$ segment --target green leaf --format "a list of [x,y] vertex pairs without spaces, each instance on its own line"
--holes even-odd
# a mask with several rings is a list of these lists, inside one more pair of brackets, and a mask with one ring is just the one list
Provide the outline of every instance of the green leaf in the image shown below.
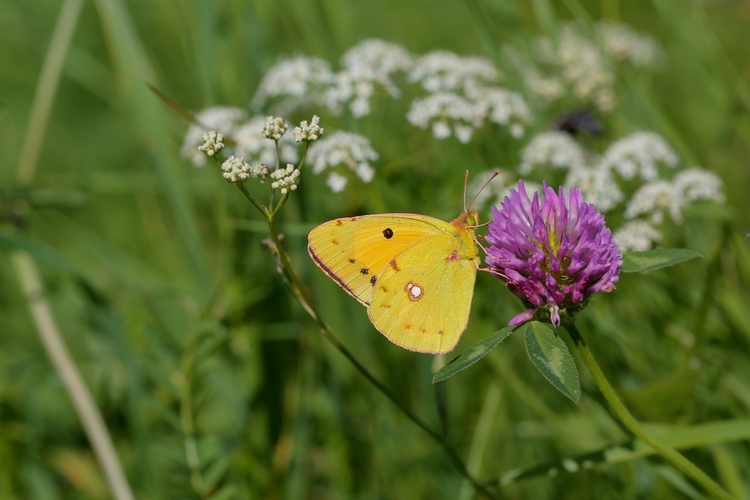
[[526,346],[528,355],[533,363],[542,374],[551,384],[565,395],[577,403],[580,397],[579,375],[573,358],[566,345],[546,324],[534,320],[523,325]]
[[624,273],[649,271],[678,264],[683,262],[697,258],[702,258],[702,255],[697,251],[686,249],[660,249],[648,251],[627,253],[623,255],[623,264],[621,270]]
[[513,326],[507,326],[472,346],[466,351],[455,358],[434,374],[432,383],[435,384],[444,380],[473,364],[483,357],[494,348],[518,327]]

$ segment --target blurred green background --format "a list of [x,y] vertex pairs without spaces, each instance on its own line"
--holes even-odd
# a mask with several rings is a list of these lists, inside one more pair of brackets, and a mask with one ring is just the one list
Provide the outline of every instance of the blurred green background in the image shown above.
[[[143,84],[152,83],[189,111],[213,105],[247,106],[264,72],[283,54],[311,54],[335,63],[347,49],[369,36],[395,42],[420,55],[436,48],[487,57],[502,68],[501,45],[527,46],[539,35],[553,36],[563,23],[575,19],[585,29],[601,18],[625,22],[654,36],[663,46],[667,62],[654,73],[623,72],[615,85],[621,105],[604,120],[606,142],[640,129],[656,131],[668,139],[686,163],[716,171],[725,183],[726,205],[721,209],[695,210],[661,244],[699,250],[707,258],[646,275],[623,275],[614,294],[595,298],[579,323],[598,359],[636,416],[660,432],[681,430],[684,453],[740,499],[750,494],[750,327],[750,257],[744,235],[750,226],[750,3],[743,0],[555,1],[224,0],[98,0],[78,2],[0,0],[0,498],[49,499],[110,499],[109,489],[66,392],[42,347],[10,254],[23,248],[36,260],[59,328],[105,420],[133,491],[139,499],[234,498],[472,498],[443,451],[369,384],[323,338],[276,274],[272,258],[261,249],[264,222],[240,193],[211,168],[196,169],[177,154],[187,125]],[[481,362],[444,383],[445,434],[479,479],[490,481],[515,468],[542,466],[500,488],[505,498],[703,498],[696,488],[662,460],[620,452],[592,456],[593,468],[549,473],[552,463],[629,441],[580,365],[584,397],[577,406],[553,389],[528,361],[522,339],[511,337]],[[375,181],[333,195],[313,176],[290,200],[280,222],[292,260],[308,291],[318,298],[322,314],[357,358],[435,429],[441,429],[432,377],[433,357],[400,350],[375,331],[362,308],[313,266],[305,251],[307,230],[328,219],[359,212],[412,211],[450,220],[460,212],[463,173],[516,164],[522,142],[500,141],[486,130],[468,145],[435,139],[404,121],[405,101],[375,100],[373,114],[359,121],[309,108],[292,121],[320,113],[325,127],[353,130],[369,137],[380,154]],[[496,280],[480,272],[469,327],[456,353],[501,328],[521,306]],[[39,76],[61,8],[74,32],[71,45],[55,56],[61,71]],[[60,77],[47,123],[29,118],[36,91]],[[539,107],[529,98],[535,116],[531,131],[543,131],[564,107]],[[21,153],[26,136],[42,137],[36,165]],[[511,72],[505,85],[524,94]],[[198,463],[187,457],[196,442]]]

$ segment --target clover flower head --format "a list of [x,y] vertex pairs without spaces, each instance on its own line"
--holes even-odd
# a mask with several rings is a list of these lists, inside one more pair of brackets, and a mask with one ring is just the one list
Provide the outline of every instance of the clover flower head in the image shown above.
[[348,181],[347,177],[341,173],[333,170],[337,166],[344,165],[345,169],[351,171],[365,183],[369,183],[374,176],[374,170],[369,162],[376,161],[379,157],[366,137],[350,132],[337,131],[322,139],[311,146],[308,152],[308,159],[312,166],[313,174],[319,174],[330,168],[329,177],[327,183],[335,193],[343,190]]
[[249,178],[252,172],[252,167],[244,161],[244,158],[231,156],[221,164],[221,170],[223,171],[222,175],[228,182],[232,183],[243,182]]
[[265,138],[274,140],[279,141],[284,134],[288,128],[288,124],[284,120],[283,118],[279,117],[268,116],[266,119],[266,124],[263,129],[262,133]]
[[319,126],[320,118],[316,115],[314,115],[309,123],[305,120],[302,121],[299,126],[294,129],[293,134],[295,142],[313,142],[319,139],[323,134],[325,130]]
[[198,150],[204,153],[208,156],[213,156],[224,148],[225,144],[222,142],[224,138],[223,134],[219,133],[215,131],[210,131],[206,133],[202,134],[203,144],[197,148]]
[[287,194],[289,190],[293,191],[296,190],[300,180],[300,171],[292,164],[287,164],[286,168],[280,168],[271,173],[270,177],[272,180],[271,187],[274,189],[278,189],[283,194]]
[[528,309],[511,320],[510,325],[520,324],[532,318],[535,309],[546,310],[552,323],[557,327],[561,321],[561,314],[572,315],[585,306],[589,297],[595,292],[612,292],[618,279],[622,260],[621,253],[604,221],[604,216],[591,204],[585,203],[580,190],[571,188],[566,196],[561,186],[558,193],[544,183],[542,194],[537,193],[529,200],[523,181],[519,181],[518,190],[512,189],[499,210],[493,206],[493,220],[489,224],[486,240],[489,244],[486,260],[487,264],[526,305]]

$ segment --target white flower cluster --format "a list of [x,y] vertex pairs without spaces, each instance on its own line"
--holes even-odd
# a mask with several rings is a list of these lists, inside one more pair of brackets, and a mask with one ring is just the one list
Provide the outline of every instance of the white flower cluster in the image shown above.
[[503,48],[503,54],[510,64],[517,69],[524,81],[525,86],[537,97],[546,102],[553,102],[568,94],[574,96],[576,100],[592,104],[602,112],[611,112],[617,104],[615,89],[616,73],[615,62],[627,62],[636,67],[649,68],[656,66],[663,56],[662,48],[652,37],[638,32],[624,24],[607,22],[596,24],[594,39],[583,33],[577,25],[571,23],[563,25],[556,40],[544,37],[536,39],[532,57],[525,57],[515,48],[507,46]]
[[664,218],[664,212],[668,211],[673,221],[682,223],[682,210],[693,201],[704,199],[722,203],[724,199],[722,182],[714,173],[697,168],[691,168],[679,172],[671,181],[663,180],[652,181],[640,187],[629,201],[625,209],[625,217],[630,220],[640,216],[646,216],[649,223],[660,224]]
[[[665,222],[666,213],[674,223],[682,223],[683,210],[695,200],[709,200],[719,203],[724,201],[722,182],[714,173],[698,168],[679,170],[679,157],[663,138],[656,134],[647,132],[636,132],[611,144],[602,155],[587,151],[569,135],[561,132],[544,132],[532,138],[522,152],[518,173],[525,177],[541,169],[562,169],[566,171],[563,185],[580,188],[586,201],[594,204],[603,214],[619,208],[626,222],[615,233],[615,238],[622,251],[646,250],[663,237],[657,226]],[[478,197],[478,206],[494,193],[504,190],[507,194],[507,186],[516,183],[505,173],[493,181],[487,190],[492,193]],[[471,185],[475,191],[480,178]],[[673,176],[669,173],[673,170],[678,170]]]
[[415,126],[424,129],[430,126],[435,137],[441,139],[454,135],[463,143],[469,142],[475,130],[483,125],[486,120],[509,128],[512,135],[518,138],[523,134],[525,125],[530,121],[531,114],[527,105],[520,95],[495,85],[501,74],[488,59],[477,57],[463,57],[453,53],[444,51],[435,51],[427,54],[417,60],[408,76],[409,82],[418,83],[429,93],[426,97],[415,99],[411,104],[407,114],[407,120]]
[[538,40],[536,46],[537,56],[540,61],[551,66],[556,66],[562,79],[569,85],[573,93],[580,101],[593,102],[596,107],[602,111],[610,111],[616,106],[616,98],[613,86],[615,82],[615,73],[607,57],[592,40],[583,35],[574,24],[566,24],[560,31],[557,45],[550,38],[542,38]]
[[395,98],[400,96],[400,91],[392,79],[395,74],[403,73],[412,66],[413,56],[400,46],[377,39],[367,39],[349,50],[341,59],[342,70],[336,73],[327,61],[315,57],[299,56],[280,60],[268,71],[261,82],[252,102],[252,106],[257,109],[264,107],[270,100],[280,100],[277,104],[281,113],[289,113],[300,107],[313,104],[322,105],[335,113],[340,112],[342,106],[347,103],[354,117],[358,118],[370,114],[370,99],[378,86],[382,87],[388,94]]
[[263,129],[262,133],[263,137],[267,139],[271,139],[276,141],[280,140],[288,128],[287,123],[280,117],[267,116],[266,119],[266,124]]
[[319,126],[320,118],[316,115],[314,115],[309,123],[305,120],[302,121],[299,126],[294,128],[293,134],[295,142],[313,142],[319,139],[324,132],[324,129]]
[[[249,163],[260,162],[270,164],[276,163],[276,150],[274,142],[263,137],[267,130],[274,136],[272,138],[278,137],[282,160],[286,162],[297,163],[298,159],[297,146],[291,138],[283,135],[287,125],[280,118],[271,120],[276,124],[269,128],[268,117],[256,116],[246,121],[247,112],[243,109],[230,107],[211,107],[203,110],[196,114],[196,123],[190,126],[185,136],[180,152],[182,156],[188,158],[196,166],[205,165],[206,157],[203,151],[208,154],[210,149],[215,153],[222,149],[226,149],[228,154],[247,159]],[[216,138],[210,137],[211,132],[216,133]],[[203,139],[204,133],[209,135],[208,139]],[[226,138],[228,145],[223,143]]]
[[341,58],[342,71],[336,74],[334,84],[326,95],[329,107],[334,108],[344,103],[349,103],[349,108],[355,119],[369,114],[371,110],[370,99],[374,92],[377,85],[381,86],[392,98],[400,98],[401,92],[393,80],[393,75],[406,72],[413,64],[414,57],[401,46],[378,39],[367,39],[352,48]]
[[251,176],[259,178],[262,184],[271,173],[267,165],[261,163],[253,166],[244,161],[244,158],[240,157],[231,156],[221,164],[222,175],[228,182],[232,183],[243,182]]
[[245,181],[249,178],[252,170],[251,166],[245,162],[243,158],[237,158],[231,155],[227,160],[222,163],[221,168],[223,172],[223,176],[228,182],[233,183]]
[[300,171],[292,164],[287,164],[286,168],[280,168],[271,173],[270,177],[272,180],[271,187],[274,189],[279,189],[282,194],[287,194],[289,190],[293,191],[296,190],[300,179]]
[[224,138],[223,134],[217,132],[212,130],[212,131],[203,134],[202,136],[203,144],[197,149],[209,156],[214,156],[218,152],[222,150],[225,145],[222,141]]
[[260,109],[270,101],[276,99],[280,100],[277,111],[281,114],[287,114],[302,106],[310,104],[325,104],[327,92],[335,80],[335,76],[330,64],[326,61],[315,57],[303,56],[281,59],[266,73],[259,85],[251,104],[254,109]]
[[342,131],[338,131],[312,144],[308,152],[308,160],[311,164],[313,173],[319,174],[328,168],[330,170],[327,182],[332,191],[337,192],[343,191],[349,178],[331,169],[337,166],[342,165],[355,173],[364,183],[369,183],[375,174],[370,162],[378,160],[378,155],[367,138],[357,134]]
[[548,165],[554,168],[564,168],[573,169],[584,167],[587,163],[587,154],[583,147],[569,134],[557,131],[542,132],[535,136],[531,140],[521,151],[521,164],[518,171],[522,175],[528,175],[536,167]]
[[[235,132],[233,136],[235,141],[235,154],[248,158],[253,163],[259,162],[267,164],[276,164],[276,149],[274,141],[263,138],[263,131],[267,124],[267,118],[260,116],[256,116],[239,127]],[[297,145],[290,136],[282,135],[278,141],[282,161],[285,163],[295,163],[299,160]]]
[[625,24],[610,22],[601,22],[596,24],[596,32],[602,42],[605,51],[614,60],[627,62],[636,67],[655,67],[663,57],[662,49],[658,42],[651,36],[637,31]]
[[602,158],[602,162],[605,166],[614,170],[625,179],[629,180],[638,175],[643,180],[650,181],[658,178],[658,165],[663,164],[674,169],[678,164],[679,160],[676,154],[667,141],[657,134],[649,132],[637,132],[617,141],[610,146]]
[[653,244],[662,239],[662,234],[649,223],[642,220],[632,220],[626,222],[619,228],[613,232],[613,237],[622,252],[635,251],[643,251],[650,250]]
[[417,58],[399,45],[376,39],[367,39],[349,50],[341,59],[342,71],[334,72],[328,62],[313,57],[299,56],[279,61],[263,78],[252,103],[258,109],[277,99],[278,112],[288,113],[300,106],[318,104],[337,114],[345,104],[356,119],[371,113],[371,97],[379,87],[394,99],[401,96],[396,77],[403,73],[409,82],[417,84],[428,93],[426,97],[414,99],[406,118],[413,124],[421,128],[431,127],[434,135],[439,139],[454,135],[464,142],[469,142],[474,131],[488,121],[508,128],[513,137],[520,137],[531,117],[528,106],[520,95],[497,86],[501,72],[488,60],[481,57],[467,57],[444,51],[435,51]]
[[180,152],[182,156],[188,158],[196,166],[201,166],[205,164],[206,158],[202,151],[198,148],[204,144],[203,135],[212,132],[223,135],[220,142],[227,136],[231,136],[238,125],[245,119],[247,115],[246,111],[238,108],[223,106],[215,106],[217,107],[206,108],[195,115],[195,123],[191,124],[185,136]]

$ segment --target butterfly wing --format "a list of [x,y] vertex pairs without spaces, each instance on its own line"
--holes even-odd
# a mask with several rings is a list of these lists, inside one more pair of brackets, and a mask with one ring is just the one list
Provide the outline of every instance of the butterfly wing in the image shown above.
[[347,292],[364,305],[369,307],[375,283],[390,261],[409,247],[427,238],[442,234],[453,226],[448,223],[431,217],[415,214],[395,214],[372,215],[337,219],[325,223],[313,229],[308,235],[308,251],[315,264]]
[[478,262],[477,249],[472,240],[460,237],[455,227],[451,226],[453,235],[445,233],[426,238],[406,249],[393,258],[377,280],[368,313],[371,320],[378,330],[394,343],[407,349],[420,352],[437,353],[448,352],[455,347],[468,322]]

